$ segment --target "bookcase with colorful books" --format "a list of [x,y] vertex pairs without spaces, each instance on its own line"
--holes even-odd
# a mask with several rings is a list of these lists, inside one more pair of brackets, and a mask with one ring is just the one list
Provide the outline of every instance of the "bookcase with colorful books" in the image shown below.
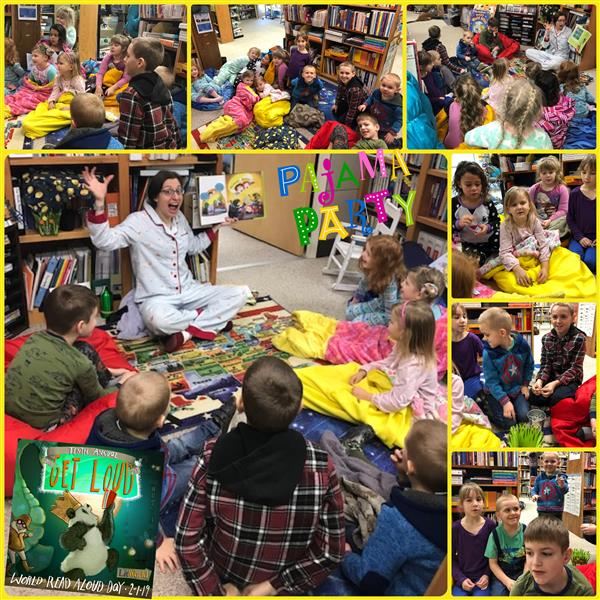
[[[214,174],[222,171],[222,158],[217,155],[187,155],[164,161],[155,156],[136,155],[139,160],[133,160],[127,155],[104,155],[99,156],[61,155],[57,156],[36,156],[32,158],[9,157],[5,162],[5,195],[9,203],[22,218],[22,231],[17,231],[21,257],[19,263],[18,278],[24,286],[29,326],[43,323],[43,315],[40,308],[48,292],[58,285],[69,283],[81,283],[100,293],[104,286],[109,286],[116,298],[124,296],[134,285],[128,249],[106,253],[94,250],[83,218],[84,206],[69,230],[60,229],[56,235],[40,235],[34,228],[34,224],[21,200],[21,183],[24,173],[32,171],[53,173],[58,169],[78,174],[86,166],[95,167],[97,173],[104,176],[113,175],[106,198],[107,212],[111,225],[116,225],[132,212],[142,207],[150,177],[162,169],[174,170],[180,173],[186,181],[183,211],[198,231],[200,225],[193,220],[194,198],[193,184],[198,174]],[[203,280],[216,281],[218,235],[207,253],[200,258],[200,266],[193,272]]]
[[496,509],[496,502],[499,496],[506,493],[519,496],[519,473],[518,469],[519,459],[517,452],[453,452],[452,457],[452,511],[454,519],[460,518],[460,511],[458,494],[461,486],[468,481],[478,484],[483,489],[485,503],[484,510],[488,517],[492,517]]
[[286,32],[286,46],[291,46],[295,37],[300,29],[306,29],[315,55],[315,63],[320,65],[319,76],[330,81],[337,82],[337,70],[340,63],[346,61],[350,62],[355,66],[357,75],[361,78],[370,91],[375,89],[381,76],[385,70],[390,68],[393,55],[398,49],[401,32],[402,10],[399,5],[340,5],[318,6],[290,5],[284,7],[284,13]]
[[566,469],[562,470],[567,473],[569,482],[569,492],[565,498],[565,510],[563,514],[563,521],[569,530],[577,536],[581,536],[581,524],[586,523],[596,523],[596,456],[594,452],[569,453],[566,463]]

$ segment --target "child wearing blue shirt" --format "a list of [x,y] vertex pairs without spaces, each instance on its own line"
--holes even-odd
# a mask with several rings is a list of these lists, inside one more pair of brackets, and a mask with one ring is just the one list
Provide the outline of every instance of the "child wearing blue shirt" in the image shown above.
[[532,490],[532,500],[537,503],[538,516],[546,515],[557,518],[562,520],[564,505],[564,495],[569,492],[568,481],[568,476],[559,472],[559,455],[555,452],[544,452],[541,458],[544,472],[539,474],[536,478]]
[[459,40],[456,51],[458,60],[461,66],[469,72],[484,89],[489,85],[488,80],[478,71],[485,66],[478,58],[477,50],[475,45],[473,42],[473,34],[470,30],[465,30],[461,40]]
[[384,140],[389,148],[395,148],[400,147],[401,140],[397,136],[402,127],[402,97],[400,93],[401,81],[398,75],[391,73],[387,73],[380,78],[379,89],[374,90],[365,103],[359,106],[359,111],[363,111],[367,109],[377,120],[380,126],[380,135]]
[[291,83],[291,90],[292,106],[299,104],[306,104],[314,108],[318,108],[319,94],[323,86],[322,82],[317,76],[316,66],[311,65],[305,65],[302,70],[301,77],[294,78]]
[[533,374],[534,362],[530,346],[520,333],[512,333],[512,318],[504,309],[495,307],[486,310],[479,317],[480,330],[484,338],[483,366],[485,387],[488,391],[488,404],[491,412],[489,416],[491,421],[505,432],[518,422],[527,422],[529,407],[529,384]]

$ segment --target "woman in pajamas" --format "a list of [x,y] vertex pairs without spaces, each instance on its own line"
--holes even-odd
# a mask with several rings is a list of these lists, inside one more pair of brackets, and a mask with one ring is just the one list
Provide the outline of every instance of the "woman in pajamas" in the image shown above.
[[554,24],[547,23],[545,27],[546,31],[542,43],[544,50],[540,50],[533,48],[528,48],[526,51],[527,58],[540,64],[543,70],[558,70],[561,63],[569,58],[570,47],[567,41],[572,34],[572,30],[566,26],[567,17],[567,13],[563,11],[559,11],[554,16]]
[[99,249],[109,251],[129,247],[134,275],[136,280],[135,299],[146,325],[153,333],[168,336],[165,346],[167,352],[172,352],[193,337],[212,341],[218,332],[224,329],[245,303],[249,292],[247,286],[214,286],[209,283],[200,283],[194,279],[185,261],[186,254],[198,254],[210,245],[215,236],[214,229],[195,235],[180,209],[183,199],[182,183],[178,174],[170,171],[161,171],[152,178],[148,187],[148,197],[142,210],[131,214],[119,225],[110,228],[105,210],[107,188],[114,175],[108,175],[101,183],[96,176],[94,167],[90,170],[86,167],[83,172],[84,181],[95,197],[94,210],[88,213],[88,224],[92,243]]

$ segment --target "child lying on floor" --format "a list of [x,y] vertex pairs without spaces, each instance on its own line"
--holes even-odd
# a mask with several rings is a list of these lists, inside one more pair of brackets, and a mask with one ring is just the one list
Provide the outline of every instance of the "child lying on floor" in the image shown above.
[[224,101],[221,88],[216,84],[212,78],[205,74],[204,69],[195,62],[191,66],[192,86],[192,101],[200,104],[213,105],[217,108],[223,105]]

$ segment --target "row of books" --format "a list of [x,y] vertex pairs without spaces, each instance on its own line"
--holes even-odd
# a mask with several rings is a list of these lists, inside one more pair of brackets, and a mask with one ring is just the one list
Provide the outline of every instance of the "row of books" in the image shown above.
[[440,256],[446,252],[446,239],[423,231],[420,231],[416,242],[422,247],[429,257],[433,260],[437,260]]
[[[324,57],[321,66],[321,73],[337,80],[337,70],[339,65],[339,61],[332,58]],[[370,91],[374,86],[377,79],[377,74],[369,72],[357,66],[356,70],[356,74]]]
[[394,12],[377,10],[373,10],[371,16],[371,21],[368,32],[371,35],[385,38],[389,38],[392,31],[392,27],[395,15]]
[[[495,491],[483,491],[484,505],[484,509],[487,511],[495,511],[496,507],[496,503],[497,499],[500,494]],[[455,493],[452,497],[452,505],[455,507],[459,507],[460,511],[459,500],[459,495]]]
[[367,11],[357,10],[345,8],[341,8],[338,6],[331,6],[329,16],[329,27],[336,27],[365,34],[370,33],[369,28],[371,13]]
[[514,328],[518,331],[531,331],[532,327],[532,315],[530,310],[525,309],[519,312],[515,313],[510,312],[513,323]]
[[139,5],[139,13],[141,19],[148,18],[159,19],[157,18],[172,19],[183,19],[186,15],[186,6],[182,4],[171,5],[171,4],[166,5],[148,4],[148,5]]
[[584,454],[585,459],[584,468],[590,468],[595,469],[596,467],[596,455],[588,453]]
[[596,485],[596,473],[594,472],[585,472],[584,475],[584,487],[595,487]]
[[584,508],[589,509],[595,509],[596,505],[596,494],[595,490],[584,490],[583,497],[583,504]]
[[51,290],[60,285],[73,283],[91,285],[92,269],[92,256],[91,249],[87,247],[77,247],[68,250],[44,252],[28,256],[23,262],[22,266],[28,310],[32,310],[41,307],[46,296]]
[[210,281],[210,259],[206,253],[202,252],[203,253],[188,256],[187,261],[194,278],[203,283]]
[[510,485],[516,485],[517,481],[517,471],[510,471],[492,470],[492,483],[495,485],[499,484]]
[[486,467],[484,466],[514,467],[518,467],[518,454],[515,452],[455,452],[453,455],[453,466],[477,466]]
[[315,9],[309,6],[301,5],[284,5],[284,16],[286,20],[302,23],[312,24],[318,26],[314,21],[314,12],[327,12],[326,10],[322,11],[315,11]]
[[[409,167],[418,168],[422,166],[424,159],[426,155],[424,154],[412,155],[414,154],[404,154],[403,157]],[[444,156],[440,154],[436,154],[431,161],[429,169],[447,170],[448,165],[447,160]]]
[[358,46],[362,49],[382,54],[385,52],[386,44],[385,40],[369,36],[352,35],[346,38],[346,43]]
[[352,54],[352,61],[355,65],[363,67],[367,67],[371,69],[378,70],[381,58],[381,55],[375,54],[372,52],[364,50],[360,50],[355,48]]
[[432,184],[429,194],[431,198],[430,210],[429,211],[429,216],[447,222],[447,179],[441,179]]

